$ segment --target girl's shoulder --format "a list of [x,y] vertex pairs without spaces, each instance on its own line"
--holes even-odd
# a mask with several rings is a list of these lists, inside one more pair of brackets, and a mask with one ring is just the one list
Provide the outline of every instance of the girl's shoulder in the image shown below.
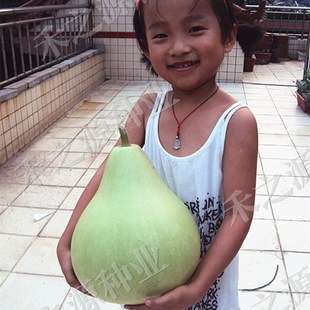
[[142,115],[145,125],[153,109],[159,94],[160,93],[146,93],[139,98],[136,104],[133,109],[136,113],[141,114],[141,117]]
[[230,126],[231,127],[235,130],[243,130],[249,127],[255,127],[257,126],[255,117],[251,110],[250,109],[246,104],[240,104],[240,108],[235,111],[231,118],[229,127]]
[[126,124],[126,128],[130,142],[131,143],[137,144],[142,147],[144,144],[146,125],[149,117],[151,113],[157,98],[157,93],[148,93],[143,95],[139,98],[134,106],[131,111],[127,119]]
[[158,95],[158,93],[148,93],[144,94],[138,99],[137,104],[140,108],[146,111],[151,111],[153,108],[156,101],[156,99]]
[[228,125],[227,132],[227,140],[226,142],[230,143],[237,145],[238,143],[242,144],[246,141],[251,144],[253,143],[256,144],[257,142],[258,134],[257,123],[254,115],[248,106],[244,105],[243,107],[235,111],[230,120]]

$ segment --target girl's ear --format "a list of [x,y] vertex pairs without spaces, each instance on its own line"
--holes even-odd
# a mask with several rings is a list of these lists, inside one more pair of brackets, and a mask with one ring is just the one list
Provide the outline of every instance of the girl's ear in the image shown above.
[[225,53],[229,53],[233,48],[236,42],[237,30],[237,24],[233,24],[233,26],[230,35],[226,40],[224,44],[224,49]]
[[148,59],[148,61],[150,61],[150,57],[149,52],[145,51],[141,51],[144,57]]
[[152,66],[152,64],[149,58],[149,54],[147,53],[142,53],[141,59],[141,63],[143,63],[148,71],[149,71],[154,75],[157,77],[158,75]]

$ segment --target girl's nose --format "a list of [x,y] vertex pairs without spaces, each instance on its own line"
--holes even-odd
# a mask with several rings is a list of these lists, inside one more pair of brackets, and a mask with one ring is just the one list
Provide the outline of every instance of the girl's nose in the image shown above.
[[176,37],[172,42],[170,50],[170,55],[175,57],[179,57],[189,53],[190,51],[190,47],[186,39],[182,37]]

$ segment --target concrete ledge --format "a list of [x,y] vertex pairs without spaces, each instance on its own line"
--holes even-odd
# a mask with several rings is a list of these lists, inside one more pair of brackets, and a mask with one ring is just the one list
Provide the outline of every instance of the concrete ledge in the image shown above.
[[16,89],[4,89],[0,91],[0,103],[3,102],[7,101],[13,98],[19,94],[19,91]]
[[23,79],[24,82],[28,84],[28,87],[26,88],[30,88],[40,83],[40,78],[36,76],[31,75],[31,76],[28,77]]
[[26,90],[28,88],[28,84],[22,80],[9,85],[9,86],[4,87],[4,90],[11,89],[15,90],[19,93]]
[[20,93],[32,87],[49,78],[65,71],[96,55],[100,53],[100,51],[95,49],[91,49],[84,52],[51,67],[35,73],[17,82],[11,84],[3,88],[0,92],[0,104],[15,97]]
[[69,60],[66,60],[62,62],[61,63],[54,66],[52,67],[57,68],[61,71],[59,72],[63,72],[69,69],[70,68],[70,64],[73,62]]
[[[59,72],[60,74],[60,70],[56,65],[52,67],[39,72],[33,74],[29,77],[34,77],[39,79],[40,83],[41,82],[48,79],[49,78],[58,74]],[[27,80],[27,78],[26,78],[21,81]],[[7,86],[10,87],[11,85]]]

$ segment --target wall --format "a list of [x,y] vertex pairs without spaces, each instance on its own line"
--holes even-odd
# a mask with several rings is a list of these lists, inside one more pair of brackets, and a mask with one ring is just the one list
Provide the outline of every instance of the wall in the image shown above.
[[[107,78],[114,79],[137,80],[154,80],[156,78],[148,73],[140,62],[140,53],[137,47],[132,23],[134,8],[134,0],[92,0],[95,6],[93,15],[93,19],[95,31],[94,40],[95,47],[105,51],[105,66]],[[244,58],[243,53],[239,45],[237,45],[230,54],[226,55],[217,78],[218,81],[225,82],[241,82],[243,75],[243,64]],[[70,0],[76,3],[77,0]]]
[[34,74],[29,77],[8,86],[0,90],[0,166],[62,116],[94,89],[104,81],[104,56],[96,50],[90,50],[50,68]]
[[[298,52],[306,53],[307,47],[307,39],[301,39],[297,37],[290,36],[288,39],[288,52],[289,58],[294,60],[298,60],[299,57]],[[300,58],[299,60],[301,60]]]

